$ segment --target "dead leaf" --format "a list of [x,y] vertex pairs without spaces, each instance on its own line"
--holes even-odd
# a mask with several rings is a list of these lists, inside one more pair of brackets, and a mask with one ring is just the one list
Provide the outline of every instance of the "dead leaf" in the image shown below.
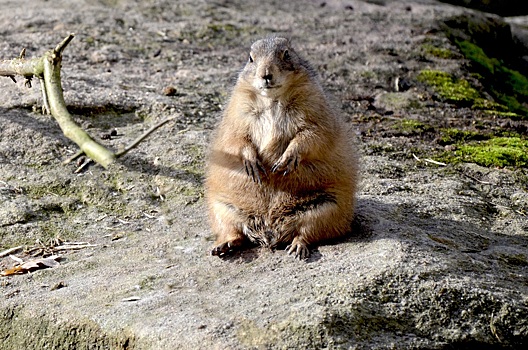
[[[1,272],[0,273],[1,276],[7,276],[27,273],[35,270],[55,267],[61,264],[58,261],[62,258],[58,255],[53,255],[48,257],[29,261],[23,263],[19,265],[12,268],[7,269]],[[20,257],[14,260],[20,260]]]

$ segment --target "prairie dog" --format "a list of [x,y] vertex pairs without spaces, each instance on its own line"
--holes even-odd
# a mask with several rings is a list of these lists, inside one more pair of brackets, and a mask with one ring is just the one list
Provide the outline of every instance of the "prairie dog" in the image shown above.
[[272,37],[257,41],[252,45],[248,60],[238,79],[212,142],[205,182],[209,217],[216,242],[210,254],[222,256],[242,247],[246,240],[272,248],[286,246],[287,252],[301,259],[308,257],[310,245],[323,240],[339,237],[349,232],[352,220],[357,179],[358,160],[347,128],[329,103],[313,68],[296,53],[286,38]]

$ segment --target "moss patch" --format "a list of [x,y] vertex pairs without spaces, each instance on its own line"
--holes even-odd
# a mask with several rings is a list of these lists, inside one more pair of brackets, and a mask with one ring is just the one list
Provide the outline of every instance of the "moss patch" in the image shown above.
[[441,48],[428,43],[422,45],[422,50],[428,55],[443,59],[451,59],[457,56],[450,50],[445,48]]
[[441,133],[441,137],[439,143],[442,145],[454,144],[459,143],[463,143],[471,141],[480,141],[484,140],[489,139],[489,136],[483,135],[477,132],[470,131],[466,131],[453,128],[443,129]]
[[455,40],[455,42],[465,57],[472,62],[472,67],[483,77],[485,85],[488,87],[490,93],[501,103],[507,107],[509,111],[528,117],[528,107],[525,101],[528,101],[528,78],[519,72],[506,66],[504,62],[498,59],[488,56],[483,49],[471,42],[464,40]]
[[443,161],[454,163],[459,162],[470,162],[489,167],[491,166],[498,167],[524,167],[528,166],[528,141],[519,137],[496,137],[488,140],[459,145],[455,151],[446,153],[441,157]]
[[[418,80],[432,87],[439,96],[446,101],[461,106],[470,107],[474,109],[483,110],[487,113],[501,117],[522,118],[528,111],[516,100],[515,96],[511,96],[505,93],[500,93],[494,90],[497,97],[501,104],[484,98],[466,79],[457,79],[450,74],[442,71],[432,70],[422,70],[418,76]],[[522,86],[521,77],[516,85]],[[524,98],[528,99],[528,94]]]
[[469,106],[474,105],[476,100],[482,99],[479,92],[471,86],[471,85],[467,80],[454,78],[453,76],[445,72],[433,70],[422,70],[418,76],[418,80],[433,87],[434,89],[441,97],[449,102]]
[[432,131],[435,129],[431,126],[416,120],[408,119],[403,119],[394,127],[398,130],[406,134],[421,134],[425,132]]

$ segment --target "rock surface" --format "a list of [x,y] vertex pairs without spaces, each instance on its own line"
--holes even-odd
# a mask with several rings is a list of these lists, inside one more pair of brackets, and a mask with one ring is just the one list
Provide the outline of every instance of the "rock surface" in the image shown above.
[[[526,135],[526,121],[492,117],[483,112],[446,103],[416,78],[422,69],[436,69],[464,77],[486,92],[468,72],[466,62],[440,29],[439,23],[471,11],[431,0],[399,1],[323,1],[319,2],[207,1],[58,0],[33,2],[23,7],[16,1],[3,1],[0,16],[0,58],[16,57],[24,46],[28,57],[41,55],[72,31],[76,36],[64,53],[62,76],[66,102],[79,123],[96,137],[116,128],[119,135],[103,142],[116,150],[130,142],[156,121],[177,114],[177,120],[157,132],[124,158],[120,165],[106,171],[97,165],[75,174],[76,164],[60,165],[77,148],[65,138],[52,118],[38,113],[41,103],[38,83],[31,89],[2,77],[0,84],[0,251],[24,244],[25,251],[14,254],[26,260],[50,253],[59,242],[85,242],[96,246],[58,252],[62,257],[61,266],[23,275],[0,277],[0,331],[3,349],[194,349],[301,348],[405,349],[524,348],[528,343],[528,184],[525,169],[483,167],[472,163],[440,165],[425,160],[442,148],[437,130],[449,127],[518,130]],[[290,36],[304,56],[312,62],[351,127],[357,130],[363,176],[353,231],[348,239],[316,247],[308,261],[297,261],[282,252],[253,248],[224,260],[208,255],[212,242],[204,208],[202,181],[207,142],[253,39],[275,34]],[[431,44],[453,53],[448,58],[427,54]],[[9,257],[1,257],[0,268],[5,269],[15,264]],[[409,125],[431,125],[408,129]]]

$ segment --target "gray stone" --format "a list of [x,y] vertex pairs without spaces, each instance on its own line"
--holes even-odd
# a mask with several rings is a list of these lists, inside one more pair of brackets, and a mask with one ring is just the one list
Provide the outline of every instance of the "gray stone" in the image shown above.
[[[106,171],[96,165],[76,175],[74,163],[66,166],[60,163],[77,150],[50,117],[37,113],[41,104],[38,83],[31,89],[0,78],[0,251],[23,244],[29,251],[16,254],[25,260],[45,248],[49,254],[58,241],[91,243],[96,247],[56,252],[63,257],[58,267],[0,279],[0,331],[3,349],[268,349],[415,349],[524,348],[528,342],[528,265],[525,170],[487,168],[471,164],[449,164],[444,167],[425,161],[439,146],[421,133],[390,133],[392,125],[408,118],[443,128],[454,122],[467,126],[473,119],[485,127],[494,125],[487,114],[436,101],[424,86],[414,82],[422,69],[436,69],[468,77],[465,62],[439,29],[438,23],[465,13],[463,9],[430,0],[373,2],[332,0],[321,3],[286,1],[143,1],[58,0],[46,2],[4,2],[0,14],[0,58],[15,58],[25,46],[27,58],[40,55],[73,31],[77,35],[64,52],[62,80],[68,107],[93,136],[117,128],[119,136],[102,141],[114,150],[125,146],[155,122],[173,114],[179,116],[123,158],[120,166]],[[213,242],[205,213],[202,180],[209,137],[254,39],[278,33],[291,36],[300,53],[312,62],[348,124],[357,131],[363,173],[351,237],[314,248],[308,261],[297,261],[283,252],[252,248],[224,260],[207,255]],[[441,58],[424,53],[424,43],[455,52],[452,58]],[[404,77],[414,84],[406,92],[394,92],[394,77]],[[1,271],[14,265],[13,259],[0,258]],[[162,93],[165,86],[174,86],[179,92],[172,97]],[[393,114],[378,113],[376,104]]]

